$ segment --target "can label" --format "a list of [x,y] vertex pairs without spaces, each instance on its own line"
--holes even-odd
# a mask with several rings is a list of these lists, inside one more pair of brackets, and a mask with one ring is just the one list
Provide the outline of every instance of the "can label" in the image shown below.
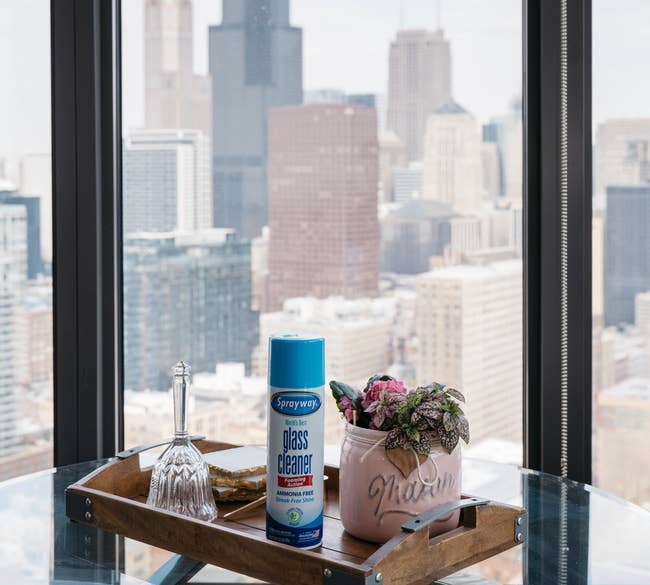
[[321,544],[323,523],[323,452],[323,387],[306,390],[283,390],[275,388],[270,388],[270,406],[268,416],[267,512],[267,538],[276,541],[302,548],[312,548]]

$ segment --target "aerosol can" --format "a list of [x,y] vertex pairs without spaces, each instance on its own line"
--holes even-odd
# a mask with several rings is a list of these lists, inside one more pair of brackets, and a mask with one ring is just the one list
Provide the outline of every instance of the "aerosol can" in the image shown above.
[[314,548],[321,545],[323,528],[324,452],[324,341],[323,337],[295,334],[271,335],[269,342],[269,383],[266,533],[268,539],[306,549]]

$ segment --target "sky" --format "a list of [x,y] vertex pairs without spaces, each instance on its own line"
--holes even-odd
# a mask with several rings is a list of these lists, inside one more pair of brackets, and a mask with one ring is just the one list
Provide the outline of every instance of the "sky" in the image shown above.
[[[388,44],[400,26],[434,28],[441,24],[451,42],[454,97],[481,121],[504,112],[510,100],[520,93],[522,60],[521,37],[521,0],[441,0],[440,23],[436,0],[292,0],[292,22],[304,30],[304,89],[336,88],[351,92],[386,92]],[[14,160],[24,153],[50,151],[49,0],[0,0],[0,156]],[[616,117],[650,117],[650,76],[645,74],[650,48],[650,3],[646,0],[594,0],[593,64],[593,123]],[[123,101],[125,128],[141,125],[143,117],[143,0],[123,0]],[[220,22],[220,0],[194,0],[194,30],[195,68],[198,73],[207,71],[207,25]]]

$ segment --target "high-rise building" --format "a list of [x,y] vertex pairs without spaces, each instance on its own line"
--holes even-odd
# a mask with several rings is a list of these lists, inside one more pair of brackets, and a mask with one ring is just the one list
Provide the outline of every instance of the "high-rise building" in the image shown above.
[[372,108],[376,107],[376,98],[375,94],[346,94],[343,90],[327,88],[319,89],[305,90],[303,96],[303,103],[308,104],[351,104],[364,105]]
[[301,333],[316,332],[326,338],[326,374],[328,379],[333,378],[353,383],[364,381],[373,373],[384,371],[388,365],[389,330],[395,303],[393,299],[359,299],[351,300],[340,297],[330,297],[326,299],[307,298],[288,298],[284,303],[281,311],[264,314],[260,316],[260,328],[258,357],[255,368],[258,376],[263,376],[267,373],[268,339],[270,335],[283,331]]
[[209,77],[195,74],[193,68],[193,41],[192,0],[146,0],[145,4],[144,27],[145,49],[144,53],[145,89],[145,122],[147,128],[158,129],[195,129],[203,131],[206,137],[210,138],[212,129],[211,116],[211,86]]
[[51,382],[53,377],[53,316],[51,279],[41,279],[34,281],[30,281],[24,294],[15,307],[16,323],[16,329],[18,333],[18,355],[17,362],[21,364],[17,376],[19,384],[30,385]]
[[10,276],[13,266],[12,257],[0,254],[0,459],[16,452],[18,444],[16,429],[17,415],[16,403],[17,399],[15,384],[16,380],[15,376],[16,366],[15,360],[17,356],[15,321],[15,313],[16,295],[10,280]]
[[460,213],[476,213],[482,208],[482,179],[481,136],[479,126],[474,117],[458,104],[451,102],[438,109],[428,118],[425,137],[422,198],[447,204]]
[[400,30],[390,45],[389,65],[387,128],[394,131],[405,144],[408,161],[422,159],[423,141],[428,116],[436,110],[451,100],[451,62],[450,45],[442,30],[438,29],[434,32],[423,30]]
[[498,144],[494,142],[488,142],[482,141],[481,146],[482,176],[482,189],[486,196],[493,200],[500,196],[502,191],[501,178],[502,173],[501,164],[501,159]]
[[408,167],[395,167],[392,172],[393,192],[393,200],[396,202],[405,202],[414,199],[419,199],[422,191],[422,163],[418,161],[409,163]]
[[647,460],[647,438],[650,431],[650,378],[631,378],[623,381],[613,387],[604,390],[597,396],[596,411],[596,471],[599,487],[612,492],[624,498],[641,503],[650,503],[650,467],[640,463]]
[[595,156],[595,187],[594,192],[596,196],[605,197],[608,187],[619,186],[630,186],[639,185],[650,181],[650,119],[619,119],[606,121],[599,125],[596,133]]
[[405,147],[402,141],[394,131],[384,129],[379,131],[378,135],[379,151],[379,159],[381,190],[381,201],[384,203],[393,201],[395,197],[394,173],[396,168],[405,168],[407,164]]
[[467,400],[466,408],[472,429],[472,442],[477,443],[488,438],[501,438],[516,442],[521,441],[522,386],[522,262],[517,260],[506,260],[478,265],[460,265],[432,271],[418,276],[416,288],[416,325],[418,337],[417,379],[419,383],[444,382],[463,391]]
[[41,256],[43,262],[50,264],[52,260],[53,229],[52,224],[52,158],[50,153],[32,153],[22,156],[20,163],[20,170],[19,193],[23,195],[38,196],[40,200],[40,234]]
[[446,248],[451,243],[451,234],[450,221],[454,214],[450,207],[433,201],[410,200],[390,211],[381,218],[381,235],[382,271],[403,274],[418,274],[428,271],[430,256],[442,256]]
[[123,158],[124,233],[173,231],[192,232],[210,228],[212,224],[212,198],[210,174],[210,156],[208,140],[202,132],[197,130],[145,130],[129,133],[124,141]]
[[209,64],[213,87],[213,162],[214,226],[235,228],[245,238],[257,237],[268,220],[267,177],[267,112],[270,107],[302,103],[302,29],[291,26],[289,19],[289,0],[223,0],[222,23],[209,29]]
[[520,202],[522,198],[523,186],[523,114],[521,98],[517,97],[511,101],[507,113],[501,116],[495,117],[487,124],[483,126],[483,142],[495,143],[498,149],[500,162],[501,184],[500,196],[506,197],[514,202]]
[[0,458],[16,452],[19,442],[16,425],[17,415],[16,372],[20,370],[19,357],[19,338],[16,326],[16,306],[26,286],[27,272],[27,230],[26,211],[22,205],[0,205]]
[[605,260],[604,281],[605,323],[612,326],[624,323],[632,324],[634,320],[634,299],[636,294],[650,289],[650,196],[650,184],[643,186],[615,186],[607,188],[607,204],[605,238]]
[[208,230],[189,235],[169,234],[134,234],[124,242],[124,321],[125,387],[132,389],[166,389],[169,384],[169,368],[180,358],[187,360],[196,371],[212,371],[218,362],[240,361],[250,367],[252,351],[257,341],[258,314],[251,309],[251,269],[250,242],[239,240],[231,230]]
[[376,113],[374,109],[356,105],[304,105],[275,108],[269,113],[269,283],[270,309],[278,310],[285,299],[302,296],[326,297],[340,295],[350,298],[376,296],[378,291],[379,253],[379,227],[377,214],[378,160]]
[[41,235],[41,220],[40,216],[41,204],[41,197],[20,195],[15,192],[0,190],[0,205],[10,205],[23,207],[25,211],[27,234],[27,279],[34,279],[38,274],[42,274],[44,270],[42,258]]
[[267,225],[262,229],[262,234],[251,241],[251,263],[252,279],[253,309],[263,313],[268,312],[269,298],[269,229]]

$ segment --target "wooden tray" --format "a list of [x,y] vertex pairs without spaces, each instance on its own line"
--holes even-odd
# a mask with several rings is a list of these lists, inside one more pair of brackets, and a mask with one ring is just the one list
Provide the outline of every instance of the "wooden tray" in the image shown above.
[[[136,447],[127,458],[116,458],[66,489],[66,514],[72,520],[104,529],[211,564],[280,585],[370,585],[408,585],[429,583],[519,544],[526,539],[526,514],[522,509],[466,496],[459,502],[436,508],[405,523],[402,531],[383,546],[355,539],[344,531],[339,517],[338,468],[326,466],[326,476],[323,547],[307,551],[267,540],[265,536],[265,510],[264,505],[238,521],[219,520],[209,523],[150,507],[145,504],[152,469],[141,470]],[[460,526],[452,531],[430,539],[428,525],[456,508],[462,508]],[[235,446],[198,439],[194,444],[204,453]],[[220,516],[239,507],[240,503],[218,505]]]

